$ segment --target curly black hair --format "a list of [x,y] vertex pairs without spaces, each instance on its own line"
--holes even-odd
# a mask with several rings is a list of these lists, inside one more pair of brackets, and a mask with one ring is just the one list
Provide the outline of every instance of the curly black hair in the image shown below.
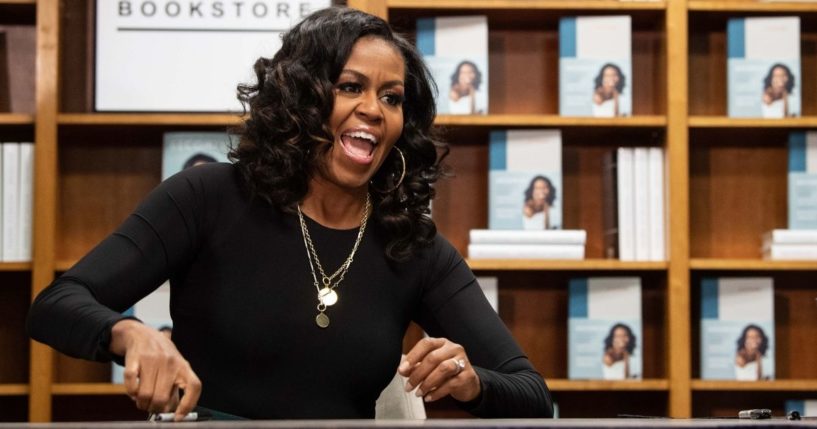
[[473,84],[474,90],[479,90],[482,80],[482,73],[474,62],[467,60],[463,60],[456,67],[454,72],[451,76],[451,86],[455,86],[459,80],[459,76],[461,68],[465,65],[470,65],[474,69],[475,73],[475,78]]
[[253,65],[257,83],[238,85],[238,97],[249,117],[235,131],[240,138],[229,154],[247,184],[250,195],[261,199],[285,212],[294,212],[296,205],[307,193],[309,180],[321,167],[335,137],[328,124],[334,105],[333,88],[357,40],[363,37],[376,37],[391,43],[405,60],[405,101],[403,105],[404,127],[395,147],[401,149],[405,159],[405,179],[395,188],[393,181],[402,169],[400,156],[392,150],[370,183],[373,208],[372,218],[388,238],[386,253],[391,260],[404,261],[434,239],[436,228],[429,215],[429,203],[436,193],[432,185],[443,173],[442,161],[448,153],[448,146],[440,140],[433,125],[436,114],[434,100],[437,90],[430,73],[414,46],[397,33],[381,18],[345,7],[332,7],[312,13],[282,36],[282,46],[272,59],[262,57]]
[[537,175],[530,181],[529,185],[524,192],[524,201],[526,202],[530,201],[533,197],[533,193],[534,187],[536,182],[540,180],[544,181],[547,185],[549,189],[548,197],[547,195],[546,199],[546,203],[550,206],[552,206],[556,198],[557,191],[552,183],[550,179],[545,176],[541,175]]
[[786,73],[788,78],[785,87],[787,93],[791,93],[795,85],[795,78],[791,71],[789,67],[781,63],[777,63],[772,65],[763,80],[764,90],[771,87],[772,76],[775,68],[779,68],[783,69]]
[[628,353],[632,354],[636,346],[636,337],[633,332],[631,328],[627,325],[623,323],[617,323],[612,326],[608,334],[604,340],[604,351],[606,351],[612,347],[613,339],[616,329],[621,328],[625,329],[628,335],[630,340],[629,340],[626,348]]
[[618,83],[616,85],[616,90],[620,93],[622,92],[626,84],[626,78],[623,73],[621,69],[618,65],[611,63],[607,63],[602,66],[597,75],[594,79],[594,90],[598,89],[602,86],[603,74],[605,69],[609,67],[614,69],[617,73],[619,77]]
[[758,348],[759,353],[763,356],[765,356],[768,349],[768,345],[769,341],[767,336],[764,331],[760,326],[753,324],[748,324],[743,330],[740,337],[737,341],[737,353],[746,348],[745,347],[746,337],[749,331],[753,329],[759,333],[761,337],[761,342]]

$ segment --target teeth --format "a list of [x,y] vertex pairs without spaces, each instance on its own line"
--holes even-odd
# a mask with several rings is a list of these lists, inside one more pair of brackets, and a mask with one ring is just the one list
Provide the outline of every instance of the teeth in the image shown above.
[[371,134],[363,131],[355,131],[350,133],[346,133],[346,135],[352,137],[356,138],[369,140],[373,145],[377,145],[377,140],[374,135]]

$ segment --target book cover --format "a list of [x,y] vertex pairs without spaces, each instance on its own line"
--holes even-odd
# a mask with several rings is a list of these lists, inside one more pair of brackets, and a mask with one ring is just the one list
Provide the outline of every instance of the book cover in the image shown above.
[[479,276],[477,280],[487,300],[491,306],[497,313],[499,312],[498,303],[498,278],[493,276]]
[[34,144],[30,142],[22,142],[20,145],[20,197],[18,214],[20,229],[19,247],[18,256],[20,261],[32,261],[33,217],[33,192],[34,156]]
[[561,18],[559,25],[559,113],[564,116],[579,116],[610,117],[631,116],[632,112],[631,90],[633,86],[632,71],[631,16],[582,16]]
[[538,231],[520,230],[501,230],[479,229],[473,229],[469,231],[469,243],[474,244],[573,244],[584,245],[586,240],[586,230],[542,230]]
[[433,77],[438,86],[439,94],[436,100],[437,114],[488,114],[488,33],[487,18],[483,16],[453,17],[422,18],[417,20],[417,46],[430,70]]
[[162,181],[184,169],[207,162],[229,162],[227,155],[230,149],[231,138],[226,132],[168,132],[164,134],[162,166]]
[[585,251],[585,245],[559,244],[468,244],[468,257],[472,259],[556,259],[577,260],[584,259]]
[[643,345],[641,307],[641,280],[637,277],[591,277],[571,279],[569,283],[568,356],[568,378],[573,379],[600,379],[617,380],[642,378],[642,355]]
[[788,228],[792,230],[817,229],[817,132],[813,131],[805,132],[799,131],[790,133],[789,140],[788,179]]
[[798,17],[751,17],[729,19],[727,23],[727,58],[728,117],[750,117],[779,118],[799,116],[801,111],[801,98],[800,21]]
[[801,400],[789,400],[785,401],[784,409],[787,414],[793,411],[797,411],[802,417],[817,417],[817,400],[813,399],[803,399]]
[[275,2],[194,2],[186,3],[162,0],[142,2],[95,0],[95,108],[99,111],[168,111],[199,112],[242,111],[236,96],[236,85],[255,81],[253,66],[259,57],[271,58],[281,46],[280,35],[313,11],[331,6],[331,0],[279,0]]
[[560,200],[562,187],[562,159],[561,134],[559,130],[504,130],[490,132],[489,177],[489,229],[532,230],[561,229],[562,221],[562,205]]
[[19,206],[20,202],[20,143],[3,142],[0,146],[2,150],[2,229],[2,262],[19,261],[20,231]]
[[702,379],[718,379],[750,381],[775,379],[775,348],[773,279],[769,277],[739,277],[737,278],[703,278],[701,282],[701,325],[700,370]]
[[35,66],[37,49],[36,44],[36,29],[34,25],[0,25],[0,112],[5,112],[31,114],[35,113]]
[[650,246],[649,255],[649,260],[658,261],[662,261],[666,260],[666,252],[665,203],[664,156],[664,152],[663,148],[655,147],[648,148],[648,179],[647,183],[648,187],[649,225],[649,242]]

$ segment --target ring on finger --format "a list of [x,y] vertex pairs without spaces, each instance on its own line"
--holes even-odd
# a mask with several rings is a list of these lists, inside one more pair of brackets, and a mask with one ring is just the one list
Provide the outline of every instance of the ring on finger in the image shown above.
[[458,375],[464,370],[465,366],[465,360],[460,358],[461,359],[455,359],[456,372],[455,372],[454,376]]

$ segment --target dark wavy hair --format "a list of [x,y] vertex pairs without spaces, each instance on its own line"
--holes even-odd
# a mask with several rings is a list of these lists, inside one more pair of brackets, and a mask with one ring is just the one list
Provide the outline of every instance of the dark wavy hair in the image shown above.
[[615,64],[611,63],[606,63],[600,68],[598,75],[594,79],[594,90],[598,89],[602,86],[603,74],[605,69],[609,67],[614,69],[617,73],[619,77],[619,80],[615,88],[620,93],[622,92],[626,84],[626,78],[623,73],[620,67]]
[[630,339],[627,345],[627,353],[632,354],[636,346],[637,339],[633,332],[629,326],[623,323],[617,323],[612,326],[608,334],[604,340],[604,350],[605,352],[612,347],[613,340],[614,334],[616,329],[621,328],[625,329]]
[[391,43],[405,60],[405,101],[403,105],[404,127],[396,145],[405,156],[405,180],[394,190],[393,182],[402,169],[400,157],[393,149],[369,184],[373,207],[372,219],[388,237],[386,253],[391,260],[405,261],[418,249],[429,244],[436,233],[436,228],[429,215],[429,204],[435,193],[432,185],[443,173],[441,162],[449,152],[448,146],[438,138],[433,125],[436,113],[434,98],[437,91],[429,70],[412,44],[396,33],[381,18],[345,7],[330,7],[311,14],[282,36],[282,46],[272,59],[260,57],[254,66],[257,83],[238,85],[238,97],[249,117],[234,132],[240,135],[239,143],[229,153],[247,185],[251,198],[258,197],[285,212],[294,212],[297,203],[306,195],[310,178],[321,168],[334,140],[333,133],[328,124],[334,105],[334,86],[356,42],[363,37],[376,37]]
[[761,338],[761,342],[758,348],[759,353],[760,352],[761,356],[765,356],[766,352],[768,349],[768,338],[764,331],[760,326],[753,324],[748,324],[743,330],[740,337],[737,341],[737,352],[739,352],[745,348],[745,344],[746,338],[748,331],[752,329],[757,330],[760,334]]
[[556,193],[557,191],[553,185],[550,179],[542,175],[538,175],[533,178],[524,192],[524,201],[526,202],[531,200],[533,195],[533,189],[536,182],[540,180],[544,181],[547,185],[549,189],[549,193],[546,199],[546,203],[551,207],[556,198]]
[[795,85],[795,77],[792,73],[789,67],[781,63],[777,63],[772,65],[767,74],[763,80],[764,87],[764,91],[771,86],[773,72],[775,68],[779,68],[783,69],[786,73],[788,78],[785,88],[788,93],[791,93]]
[[455,69],[454,73],[451,76],[451,85],[453,86],[457,84],[459,79],[460,69],[465,65],[470,65],[474,69],[475,73],[475,77],[473,85],[475,90],[479,90],[482,80],[482,73],[474,62],[468,60],[464,60],[459,63]]

